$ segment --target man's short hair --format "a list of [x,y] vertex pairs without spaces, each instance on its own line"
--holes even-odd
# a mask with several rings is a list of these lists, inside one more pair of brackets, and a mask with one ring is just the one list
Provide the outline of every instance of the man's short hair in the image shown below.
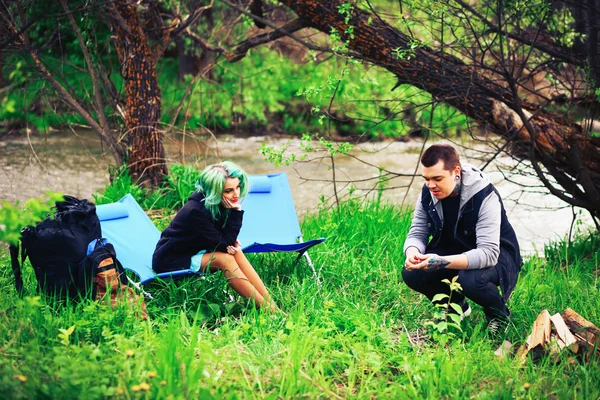
[[421,164],[425,167],[431,167],[438,163],[440,160],[443,161],[445,170],[452,171],[455,167],[460,165],[460,161],[459,156],[455,148],[450,145],[444,144],[435,144],[426,149],[421,158]]

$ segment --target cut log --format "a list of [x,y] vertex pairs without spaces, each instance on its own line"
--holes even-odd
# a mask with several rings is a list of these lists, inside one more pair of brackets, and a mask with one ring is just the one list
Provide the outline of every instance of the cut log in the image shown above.
[[[588,361],[595,354],[600,356],[600,329],[568,307],[562,314],[555,314],[551,316],[547,310],[543,310],[538,316],[533,325],[531,333],[527,339],[526,343],[522,345],[517,354],[517,358],[522,364],[525,360],[527,355],[530,354],[533,360],[538,360],[541,356],[548,355],[559,361],[559,355],[564,348],[568,348],[574,353],[585,356]],[[497,353],[502,351],[498,348]],[[570,357],[569,362],[572,362]]]
[[565,347],[570,346],[578,341],[571,332],[563,319],[560,314],[556,313],[550,317],[552,322],[554,326],[553,328],[556,333],[557,337],[557,342],[561,350]]
[[600,347],[600,329],[570,308],[568,308],[562,313],[562,317],[565,323],[577,340],[585,343],[590,348],[594,349],[598,352],[600,352],[599,345]]
[[532,331],[527,340],[527,346],[529,350],[533,349],[538,346],[544,347],[550,338],[551,328],[551,324],[550,315],[548,310],[543,310],[538,316],[534,323]]
[[534,360],[540,357],[545,351],[546,344],[549,342],[551,331],[551,319],[548,310],[543,310],[538,316],[533,326],[532,331],[528,338],[524,347],[520,349],[519,354],[521,361],[524,361],[527,354],[531,352]]

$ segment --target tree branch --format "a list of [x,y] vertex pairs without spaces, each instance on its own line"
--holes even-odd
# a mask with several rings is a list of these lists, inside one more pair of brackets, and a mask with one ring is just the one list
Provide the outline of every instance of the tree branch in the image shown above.
[[131,36],[132,32],[127,23],[121,15],[116,9],[115,4],[111,1],[106,3],[106,8],[108,12],[110,15],[110,19],[116,22],[116,23],[127,35]]
[[517,113],[530,136],[529,153],[529,159],[538,177],[550,192],[550,193],[569,204],[587,209],[589,205],[578,199],[572,194],[571,197],[565,196],[564,192],[556,188],[546,177],[537,162],[536,151],[536,130],[532,125],[530,119],[526,116],[520,103],[520,99],[518,96],[518,90],[513,78],[509,75],[507,75],[507,79],[514,96],[514,104],[516,113]]
[[204,51],[208,51],[217,53],[223,55],[228,59],[234,58],[236,56],[230,52],[226,49],[220,46],[214,46],[209,44],[201,37],[197,34],[188,29],[184,31],[185,36],[191,39],[201,47]]
[[[565,62],[582,67],[585,67],[584,59],[574,57],[564,52],[547,45],[541,42],[537,41],[537,36],[533,40],[521,35],[509,32],[504,32],[508,37],[512,39],[535,48],[547,54],[562,60]],[[489,31],[496,32],[501,31],[501,28],[490,21],[478,12],[471,6],[467,3],[461,0],[454,0],[465,9],[475,16],[487,26],[489,27]]]
[[179,26],[172,30],[170,37],[171,40],[178,36],[188,28],[192,24],[199,18],[200,18],[203,12],[207,10],[212,8],[214,4],[214,0],[211,0],[210,4],[202,7],[199,7],[192,11],[183,21]]
[[[241,13],[274,29],[275,30],[279,29],[275,24],[268,20],[257,16],[239,7],[227,0],[218,0]],[[336,53],[331,48],[323,47],[312,44],[303,40],[297,36],[292,33],[282,31],[283,35],[290,37],[310,50],[312,50],[327,53]],[[363,59],[365,58],[362,54],[355,52],[349,52],[344,55],[359,59]],[[309,24],[308,27],[315,27]],[[283,3],[288,3],[284,1]]]
[[271,42],[284,36],[288,36],[293,33],[304,28],[309,27],[300,19],[295,19],[279,28],[269,32],[259,35],[258,35],[246,40],[236,47],[234,51],[235,55],[228,61],[234,62],[244,57],[249,49],[256,47],[263,44]]
[[[36,68],[49,83],[53,85],[56,90],[60,93],[64,102],[68,105],[76,112],[83,117],[95,132],[104,140],[109,144],[110,151],[117,163],[122,162],[122,154],[120,153],[120,149],[116,140],[104,130],[92,116],[64,87],[61,83],[57,81],[40,60],[35,51],[29,47],[25,47],[25,41],[23,35],[19,33],[17,43],[20,43],[30,56],[32,59]],[[18,33],[18,31],[14,25],[10,23],[9,27],[14,33]]]
[[96,109],[100,122],[100,127],[104,134],[108,135],[109,129],[109,124],[105,112],[105,108],[98,82],[98,77],[86,45],[85,44],[81,33],[65,0],[60,0],[61,4],[65,10],[70,23],[76,35],[91,77],[96,105]]

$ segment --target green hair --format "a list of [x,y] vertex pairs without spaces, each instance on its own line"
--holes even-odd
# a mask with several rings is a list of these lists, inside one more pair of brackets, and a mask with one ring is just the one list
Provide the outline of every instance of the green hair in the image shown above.
[[204,203],[214,219],[219,218],[222,207],[221,205],[225,182],[227,178],[235,178],[239,179],[240,187],[240,198],[245,197],[249,190],[249,182],[248,177],[244,170],[235,163],[228,161],[224,161],[219,163],[210,165],[203,170],[196,184],[197,192],[205,194]]

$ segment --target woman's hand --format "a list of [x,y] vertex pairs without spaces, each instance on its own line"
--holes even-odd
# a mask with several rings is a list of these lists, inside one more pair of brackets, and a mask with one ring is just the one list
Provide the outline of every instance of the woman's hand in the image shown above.
[[241,251],[241,244],[238,239],[236,241],[234,246],[228,246],[227,249],[228,254],[234,255],[239,251]]
[[222,198],[222,203],[223,207],[231,209],[235,209],[239,211],[241,210],[241,203],[238,202],[234,203],[228,200],[227,198],[223,197]]

